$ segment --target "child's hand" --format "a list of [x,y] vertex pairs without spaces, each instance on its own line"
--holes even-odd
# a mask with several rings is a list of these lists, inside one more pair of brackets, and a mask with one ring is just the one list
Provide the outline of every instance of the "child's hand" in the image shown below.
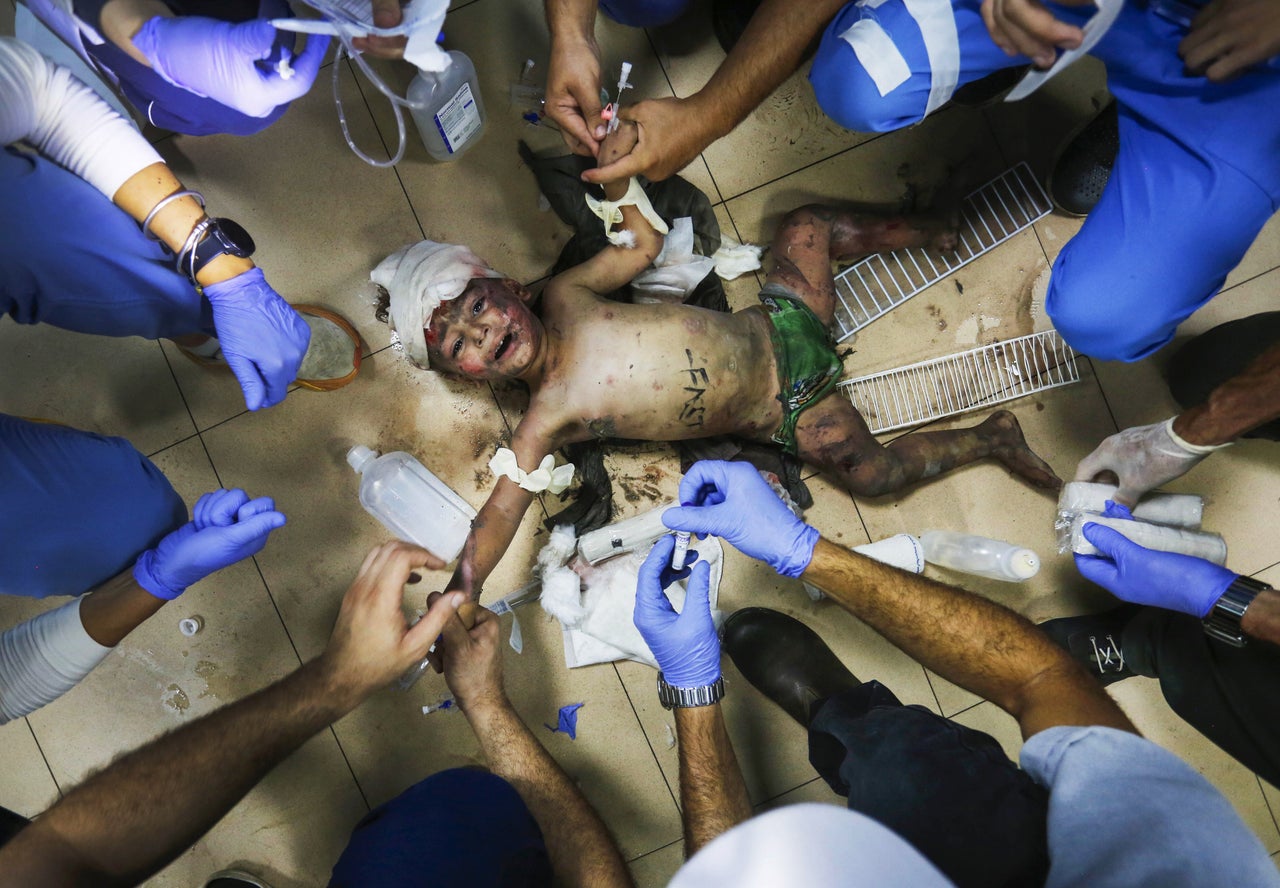
[[621,119],[615,132],[607,134],[601,144],[598,154],[598,166],[602,167],[615,162],[631,153],[638,141],[638,126],[632,121]]

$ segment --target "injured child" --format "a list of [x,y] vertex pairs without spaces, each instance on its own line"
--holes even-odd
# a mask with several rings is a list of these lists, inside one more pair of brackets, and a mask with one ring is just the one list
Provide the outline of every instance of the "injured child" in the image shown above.
[[[511,447],[520,470],[533,474],[547,455],[568,444],[598,438],[671,441],[725,434],[777,443],[858,497],[882,496],[983,458],[994,458],[1030,484],[1053,491],[1062,484],[1051,468],[1031,451],[1013,414],[1000,410],[973,428],[907,434],[882,447],[848,399],[832,395],[843,368],[829,331],[835,312],[832,260],[850,262],[870,253],[919,246],[954,249],[955,228],[935,216],[881,218],[811,204],[789,212],[772,242],[775,266],[760,294],[761,305],[730,314],[685,305],[617,303],[599,297],[624,285],[651,264],[664,241],[637,206],[623,205],[618,228],[628,233],[591,259],[552,278],[544,288],[538,314],[530,310],[531,293],[519,283],[496,272],[466,248],[426,241],[398,251],[378,266],[371,278],[390,294],[385,313],[410,359],[419,366],[469,380],[523,380],[530,388],[530,406],[513,434]],[[473,523],[472,542],[450,588],[463,588],[463,574],[474,598],[508,546],[535,494],[502,476]],[[622,126],[601,147],[600,160],[628,152],[635,127]],[[606,185],[605,200],[626,204],[627,181]]]

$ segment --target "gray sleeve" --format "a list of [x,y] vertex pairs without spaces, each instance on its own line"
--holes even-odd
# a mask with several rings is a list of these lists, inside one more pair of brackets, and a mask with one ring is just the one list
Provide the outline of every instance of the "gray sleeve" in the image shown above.
[[113,649],[96,643],[84,629],[79,612],[81,599],[77,599],[16,626],[0,636],[0,724],[22,717],[56,699],[74,686]]
[[1035,735],[1022,747],[1021,766],[1030,776],[1050,790],[1048,837],[1051,865],[1047,886],[1158,886],[1169,888],[1211,885],[1280,886],[1280,873],[1253,832],[1243,823],[1228,800],[1203,777],[1170,752],[1135,734],[1104,727],[1055,727]]

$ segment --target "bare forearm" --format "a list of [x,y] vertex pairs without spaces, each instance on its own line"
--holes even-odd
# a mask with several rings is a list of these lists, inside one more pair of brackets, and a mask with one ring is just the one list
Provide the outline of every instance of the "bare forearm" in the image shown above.
[[799,4],[786,0],[763,0],[738,42],[712,78],[693,98],[704,122],[712,128],[711,140],[726,135],[799,67],[809,46],[848,0],[819,0],[813,3]]
[[172,17],[173,13],[169,9],[161,0],[111,0],[103,6],[100,16],[99,26],[103,36],[139,63],[150,67],[150,62],[134,45],[132,41],[145,22],[154,17]]
[[995,703],[1018,720],[1026,737],[1054,723],[1099,724],[1132,730],[1130,723],[1100,687],[1063,651],[1026,619],[999,605],[965,591],[883,565],[821,539],[818,543],[804,579],[824,590],[834,600],[917,661],[943,677]]
[[725,726],[720,704],[710,706],[675,709],[675,718],[679,744],[681,806],[683,814],[686,857],[690,857],[714,838],[751,817],[752,811],[744,780]]
[[499,478],[494,492],[473,521],[472,530],[447,589],[469,592],[472,601],[478,601],[485,581],[500,561],[514,538],[533,498],[532,494],[523,490],[509,478]]
[[323,660],[316,660],[268,688],[167,735],[128,755],[80,786],[0,851],[0,885],[79,884],[95,886],[137,884],[176,857],[211,827],[271,769],[324,726],[353,708],[359,697],[330,678]]
[[545,10],[548,27],[552,40],[585,41],[595,44],[594,29],[597,6],[596,0],[545,0]]
[[1251,602],[1241,621],[1241,628],[1249,637],[1280,645],[1280,592],[1272,590],[1262,592]]
[[508,781],[517,791],[541,829],[558,883],[576,886],[632,886],[632,880],[614,840],[597,814],[577,787],[526,727],[506,700],[464,709],[482,748],[492,773]]
[[85,630],[94,641],[104,646],[113,647],[121,641],[135,628],[160,610],[166,602],[147,592],[133,578],[132,567],[102,584],[81,600],[80,617]]
[[1254,360],[1238,375],[1218,386],[1204,404],[1191,408],[1174,419],[1173,430],[1190,444],[1211,445],[1228,443],[1260,425],[1280,416],[1280,342]]

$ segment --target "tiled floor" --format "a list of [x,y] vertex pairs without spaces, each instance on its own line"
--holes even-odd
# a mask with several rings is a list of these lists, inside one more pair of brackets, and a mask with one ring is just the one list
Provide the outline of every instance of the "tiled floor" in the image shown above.
[[[342,457],[354,443],[411,451],[476,507],[491,487],[486,461],[518,417],[520,397],[445,381],[412,369],[392,350],[368,303],[367,271],[389,251],[423,236],[464,242],[528,283],[545,276],[569,232],[539,205],[532,177],[516,157],[518,138],[545,149],[559,143],[555,132],[524,126],[505,99],[527,56],[545,67],[547,40],[537,0],[477,0],[456,5],[446,24],[449,44],[470,54],[479,71],[490,122],[482,143],[455,165],[432,164],[411,130],[407,154],[396,170],[372,170],[349,153],[338,130],[326,69],[316,87],[274,127],[253,139],[170,137],[159,146],[183,179],[253,231],[267,276],[288,299],[332,306],[354,321],[369,347],[360,379],[336,394],[296,391],[277,409],[248,415],[232,378],[200,371],[167,346],[137,339],[116,341],[0,322],[0,409],[127,437],[157,462],[189,502],[219,483],[273,496],[290,520],[257,558],[203,582],[144,626],[77,689],[29,718],[0,729],[0,801],[32,816],[118,753],[266,684],[322,649],[342,594],[364,553],[385,534],[356,504],[356,479]],[[710,196],[727,233],[766,243],[781,213],[806,200],[897,201],[957,170],[975,183],[1023,158],[1043,173],[1056,143],[1089,112],[1101,90],[1100,68],[1085,62],[1018,107],[946,110],[919,127],[879,138],[841,131],[818,113],[803,77],[793,78],[746,123],[692,164],[685,174]],[[448,713],[422,717],[419,706],[444,692],[434,675],[409,693],[386,690],[311,742],[240,804],[212,833],[149,884],[190,887],[213,869],[240,863],[280,886],[320,885],[360,814],[438,768],[479,760],[478,748],[462,720]],[[563,704],[584,701],[576,743],[559,733],[539,735],[606,817],[642,885],[662,885],[681,861],[676,751],[668,742],[669,717],[654,700],[651,670],[631,663],[565,670],[559,632],[537,611],[524,612],[524,654],[506,653],[510,695],[529,724],[548,722]],[[1019,542],[1041,553],[1045,569],[1023,586],[963,578],[962,583],[1036,619],[1099,608],[1104,602],[1053,549],[1052,500],[983,464],[891,500],[859,503],[817,478],[812,523],[848,545],[903,532],[953,528]],[[1054,215],[875,323],[860,335],[847,368],[863,374],[1046,327],[1034,284],[1079,223]],[[932,675],[830,603],[811,603],[799,587],[727,548],[721,607],[765,604],[813,624],[859,676],[880,678],[901,697],[993,733],[1016,756],[1017,726],[993,706]],[[1083,361],[1081,383],[1013,404],[1032,444],[1064,476],[1105,434],[1175,412],[1157,374],[1160,356],[1130,367]],[[1280,520],[1280,477],[1275,449],[1246,442],[1218,456],[1171,487],[1207,495],[1207,525],[1227,536],[1235,568],[1280,582],[1271,528]],[[726,713],[753,799],[760,805],[839,800],[811,773],[803,733],[750,689],[729,664]],[[1116,696],[1147,735],[1187,758],[1227,794],[1270,851],[1280,851],[1280,795],[1172,715],[1153,680],[1132,679],[1114,687]],[[703,82],[721,58],[701,8],[689,24],[648,33],[599,24],[606,65],[634,62],[639,96],[686,95]],[[1229,290],[1185,324],[1190,333],[1275,303],[1280,283],[1280,223],[1272,223],[1229,281]],[[666,445],[623,449],[610,458],[621,517],[675,494],[679,465]],[[353,134],[368,152],[383,152],[396,136],[386,104],[365,85],[356,86],[343,62],[343,93]],[[521,585],[545,534],[533,513],[489,585],[490,597]],[[41,601],[0,600],[0,626],[43,610]],[[191,613],[204,616],[204,632],[186,640],[176,622]],[[751,277],[727,287],[735,306],[755,298]],[[380,65],[394,89],[409,80],[402,66]],[[11,0],[0,0],[0,34],[12,29]]]

